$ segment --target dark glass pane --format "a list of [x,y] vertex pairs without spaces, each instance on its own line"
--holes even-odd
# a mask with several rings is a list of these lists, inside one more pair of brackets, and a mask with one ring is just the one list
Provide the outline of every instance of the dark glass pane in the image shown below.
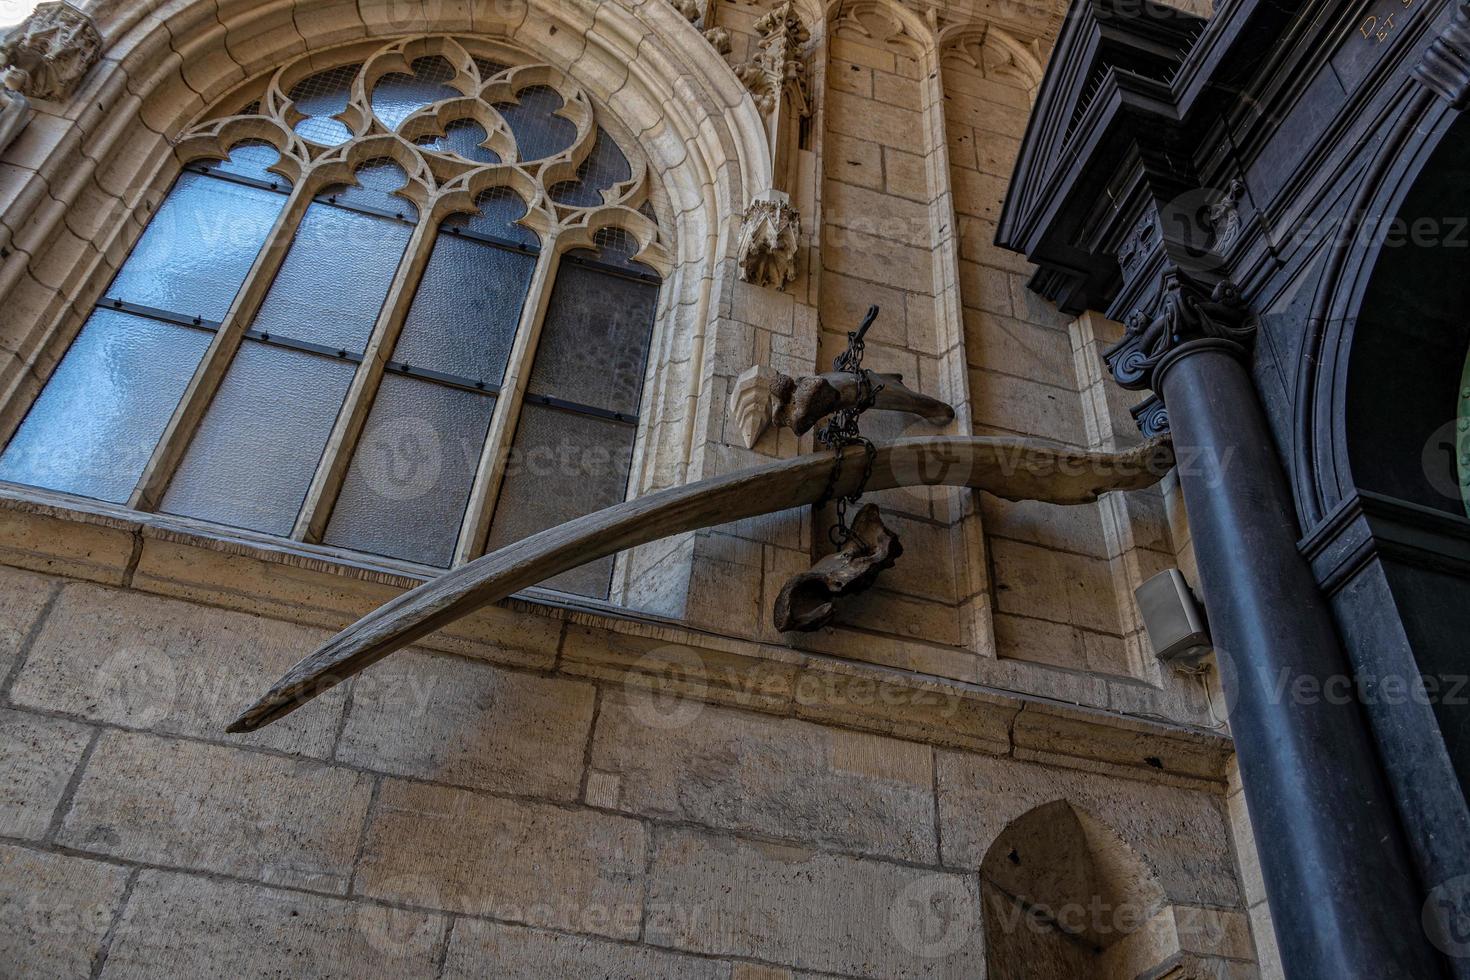
[[[530,535],[622,501],[626,496],[635,428],[630,425],[528,403],[523,406],[487,547],[492,551]],[[580,595],[607,598],[614,559],[610,556],[546,581],[545,586]]]
[[309,76],[296,84],[289,94],[297,110],[309,117],[297,123],[296,131],[305,138],[324,145],[336,145],[348,139],[353,134],[344,124],[330,117],[342,111],[347,105],[351,86],[361,66],[355,64],[329,69]]
[[127,501],[211,338],[211,334],[102,308],[94,312],[71,346],[0,459],[0,479],[39,486],[115,502]]
[[488,59],[477,57],[473,59],[479,70],[482,83],[489,80],[501,72],[506,70],[510,66]]
[[534,257],[473,240],[440,233],[412,303],[392,360],[472,380],[500,384],[536,262]]
[[222,321],[287,198],[280,194],[188,172],[181,174],[105,295],[184,315]]
[[494,397],[418,379],[385,374],[326,531],[325,543],[440,567],[449,566],[495,403]]
[[561,264],[551,295],[529,385],[530,392],[631,415],[638,411],[658,291],[657,285],[631,280],[567,261]]
[[551,189],[551,195],[556,202],[581,207],[603,204],[602,192],[631,177],[631,167],[626,157],[613,139],[599,126],[593,147],[588,156],[578,168],[576,181],[562,181]]
[[445,128],[446,132],[443,137],[429,137],[419,141],[419,145],[432,150],[455,153],[469,160],[485,163],[501,163],[500,157],[497,153],[482,144],[489,136],[481,124],[473,120],[465,119],[450,123]]
[[539,238],[535,232],[517,222],[527,214],[528,206],[511,188],[499,187],[483,192],[475,201],[479,214],[458,213],[447,218],[441,224],[441,228],[452,229],[457,228],[534,247],[539,247]]
[[338,203],[393,214],[401,214],[407,219],[417,219],[417,208],[408,199],[395,193],[408,185],[407,173],[391,159],[379,158],[365,163],[355,171],[356,185],[336,185],[325,190],[319,197],[333,199]]
[[653,274],[654,270],[640,262],[634,261],[634,257],[640,250],[637,240],[632,234],[621,228],[610,227],[599,230],[594,237],[596,251],[577,250],[572,254],[578,254],[595,260],[602,264],[624,269],[639,275]]
[[267,169],[279,161],[280,153],[274,146],[261,140],[247,140],[236,145],[231,151],[229,159],[205,164],[215,170],[279,184],[284,188],[291,184],[286,178]]
[[252,327],[268,333],[361,353],[364,349],[412,231],[412,225],[314,202],[307,209],[292,245]]
[[415,111],[440,100],[461,95],[459,91],[446,84],[455,77],[456,72],[447,60],[439,55],[417,58],[412,64],[413,75],[397,72],[386,75],[379,79],[372,92],[371,100],[373,111],[386,128],[394,130]]
[[201,423],[161,504],[162,511],[277,535],[287,535],[291,531],[354,372],[353,363],[248,341],[243,343]]
[[518,103],[499,103],[494,106],[505,119],[515,137],[521,161],[526,162],[538,160],[555,155],[570,146],[576,135],[576,126],[569,120],[553,114],[563,106],[563,99],[555,90],[547,86],[530,86],[516,94]]

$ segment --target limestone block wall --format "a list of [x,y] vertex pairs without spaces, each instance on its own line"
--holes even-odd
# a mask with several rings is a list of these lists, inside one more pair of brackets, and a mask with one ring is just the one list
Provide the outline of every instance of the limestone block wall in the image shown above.
[[[198,550],[188,585],[149,577],[157,541],[147,536],[132,579],[113,584],[0,568],[0,729],[0,973],[10,976],[300,975],[321,976],[954,977],[982,976],[989,940],[979,906],[997,838],[1020,817],[1059,798],[1107,828],[1119,855],[1135,855],[1158,896],[1148,907],[1102,909],[1103,924],[1168,916],[1110,956],[1105,976],[1130,977],[1164,963],[1235,977],[1256,976],[1244,890],[1237,875],[1227,802],[1228,741],[1156,725],[1119,732],[1108,718],[789,655],[672,629],[620,632],[582,618],[512,610],[453,653],[423,648],[396,656],[260,734],[238,739],[221,734],[229,715],[343,616],[323,613],[315,575],[300,569],[289,592],[314,604],[277,607],[295,621],[238,611],[251,560]],[[1051,942],[1045,921],[1014,917],[998,929]]]

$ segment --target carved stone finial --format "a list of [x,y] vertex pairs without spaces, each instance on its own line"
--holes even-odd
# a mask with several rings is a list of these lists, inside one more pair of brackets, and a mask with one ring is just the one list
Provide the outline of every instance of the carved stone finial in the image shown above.
[[779,289],[783,288],[795,278],[801,223],[800,214],[784,194],[775,193],[753,200],[744,217],[738,247],[737,258],[741,280],[758,285]]
[[781,375],[769,367],[758,365],[750,368],[737,378],[731,393],[730,406],[731,417],[735,420],[744,448],[753,449],[761,437],[770,427],[772,420],[772,393],[774,384]]
[[788,96],[797,117],[803,118],[811,114],[807,68],[802,48],[810,39],[810,32],[797,13],[794,4],[788,0],[770,11],[755,23],[754,27],[760,39],[755,52],[749,61],[735,68],[736,74],[751,92],[762,115],[770,115],[776,110],[783,96]]
[[1104,359],[1118,384],[1127,389],[1138,390],[1155,388],[1154,370],[1168,353],[1188,341],[1202,339],[1228,340],[1249,350],[1258,325],[1235,284],[1223,279],[1211,289],[1177,268],[1170,267],[1163,272],[1158,297],[1145,309],[1134,310],[1125,321],[1126,331],[1122,340],[1105,352]]
[[43,2],[0,43],[0,65],[5,66],[5,86],[30,98],[61,101],[69,99],[102,52],[102,39],[92,19],[78,7],[62,2]]
[[1470,0],[1460,0],[1455,14],[1448,25],[1431,43],[1414,69],[1415,76],[1427,87],[1450,103],[1457,111],[1470,107]]

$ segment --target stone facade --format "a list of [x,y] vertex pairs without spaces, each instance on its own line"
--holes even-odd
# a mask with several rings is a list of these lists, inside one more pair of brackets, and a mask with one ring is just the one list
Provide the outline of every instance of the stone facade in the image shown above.
[[[1051,956],[1059,976],[1271,977],[1280,974],[1218,692],[1210,677],[1180,675],[1154,660],[1132,599],[1133,588],[1162,568],[1192,569],[1187,522],[1174,486],[1067,509],[936,490],[873,494],[907,552],[870,593],[842,606],[834,627],[793,640],[770,627],[770,606],[783,581],[825,551],[829,513],[792,512],[690,535],[621,557],[613,603],[575,602],[539,589],[448,626],[255,736],[225,736],[231,717],[326,636],[425,577],[402,564],[12,485],[0,488],[0,974],[17,975],[568,976],[802,978],[1008,976],[1006,955]],[[954,433],[1024,435],[1105,451],[1137,443],[1127,398],[1106,381],[1101,355],[1123,328],[1093,314],[1070,319],[1027,290],[1028,265],[992,244],[996,216],[1062,9],[1055,4],[902,5],[892,0],[786,5],[804,21],[808,119],[786,115],[775,133],[733,68],[757,54],[770,3],[720,0],[690,12],[660,0],[600,3],[142,0],[91,5],[104,50],[70,99],[39,103],[0,161],[0,425],[11,434],[181,166],[174,139],[237,86],[305,53],[361,39],[441,33],[499,38],[568,73],[647,156],[668,261],[634,472],[642,493],[809,450],[810,439],[772,428],[747,449],[729,402],[737,378],[756,365],[798,376],[826,368],[870,303],[882,307],[866,362],[956,406]],[[741,218],[774,193],[801,215],[791,264],[759,285],[740,277]],[[865,420],[873,437],[932,434],[935,428],[878,413]],[[728,33],[728,54],[703,34]]]

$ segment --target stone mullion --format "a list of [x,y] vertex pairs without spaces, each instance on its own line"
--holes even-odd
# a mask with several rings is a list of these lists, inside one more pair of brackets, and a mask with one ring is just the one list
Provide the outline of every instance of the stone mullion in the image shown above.
[[276,277],[295,237],[299,224],[316,193],[315,182],[304,175],[293,188],[252,267],[195,371],[127,503],[131,509],[149,511],[156,509],[203,416],[219,387],[248,329]]
[[509,356],[496,407],[472,487],[466,514],[454,552],[453,565],[458,566],[482,555],[509,458],[510,450],[544,322],[545,315],[561,256],[555,232],[543,242]]
[[371,334],[309,488],[291,535],[292,539],[316,542],[321,540],[387,364],[396,345],[409,309],[432,251],[432,237],[439,224],[429,207],[425,207],[412,234]]

